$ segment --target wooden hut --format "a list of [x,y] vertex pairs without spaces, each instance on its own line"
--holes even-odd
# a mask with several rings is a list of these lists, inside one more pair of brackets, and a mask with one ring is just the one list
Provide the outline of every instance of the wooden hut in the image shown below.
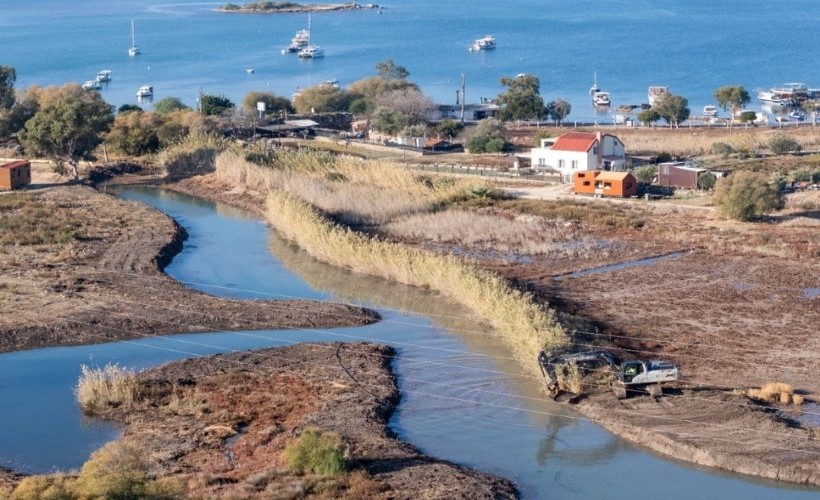
[[29,184],[31,181],[31,169],[30,162],[26,160],[14,161],[0,165],[0,189],[11,190],[17,189]]
[[599,197],[629,197],[637,194],[637,183],[635,178],[630,172],[596,171],[580,171],[575,172],[573,182],[575,194],[589,194]]

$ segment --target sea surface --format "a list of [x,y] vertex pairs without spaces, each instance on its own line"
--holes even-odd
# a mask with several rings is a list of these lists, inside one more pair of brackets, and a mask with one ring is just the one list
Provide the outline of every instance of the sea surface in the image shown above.
[[[156,99],[174,95],[194,107],[198,93],[223,94],[238,103],[250,90],[269,91],[289,97],[298,89],[336,78],[343,86],[375,72],[374,64],[388,58],[407,68],[413,81],[438,103],[454,103],[463,73],[467,81],[466,102],[495,97],[501,90],[499,78],[524,73],[538,75],[544,99],[564,98],[574,106],[568,120],[607,119],[593,108],[588,93],[596,72],[599,87],[612,93],[613,105],[645,103],[648,85],[667,85],[672,93],[688,98],[694,115],[712,101],[716,87],[741,84],[750,91],[790,82],[804,82],[820,88],[820,0],[763,1],[735,0],[615,0],[603,1],[511,0],[502,2],[483,0],[388,0],[381,9],[312,14],[313,41],[325,49],[326,58],[306,61],[280,53],[297,30],[306,27],[308,14],[227,14],[214,10],[222,3],[115,0],[1,0],[0,5],[0,64],[14,66],[18,73],[17,87],[83,82],[104,68],[112,70],[113,80],[101,91],[107,101],[117,106],[136,102],[135,91],[143,84],[154,85]],[[468,52],[471,41],[487,34],[496,36],[498,48],[492,51]],[[133,18],[141,56],[128,58]]]

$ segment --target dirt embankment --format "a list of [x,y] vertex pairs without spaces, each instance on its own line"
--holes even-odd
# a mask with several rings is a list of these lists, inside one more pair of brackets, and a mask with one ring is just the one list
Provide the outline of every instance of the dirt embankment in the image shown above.
[[191,290],[166,276],[162,270],[181,249],[186,233],[172,219],[139,203],[125,202],[83,186],[63,186],[0,196],[0,307],[14,313],[5,315],[0,323],[0,352],[47,346],[93,343],[173,333],[248,329],[295,328],[360,325],[378,320],[377,313],[356,307],[312,301],[239,301],[217,298]]
[[[186,482],[189,497],[266,498],[316,496],[327,498],[516,498],[518,493],[511,482],[420,454],[414,447],[395,438],[386,425],[400,398],[390,364],[394,352],[391,347],[369,344],[307,344],[176,362],[144,372],[138,376],[140,397],[131,407],[110,408],[105,416],[125,424],[124,440],[139,444],[150,458],[153,477],[173,476]],[[283,455],[284,447],[307,428],[339,434],[347,448],[349,471],[334,479],[289,472]]]

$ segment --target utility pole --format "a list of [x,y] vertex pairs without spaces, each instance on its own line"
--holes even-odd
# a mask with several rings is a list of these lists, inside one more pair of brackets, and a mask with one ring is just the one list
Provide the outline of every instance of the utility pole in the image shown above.
[[460,113],[460,122],[464,124],[465,109],[466,87],[466,79],[464,74],[462,72],[461,77],[460,102],[461,106]]

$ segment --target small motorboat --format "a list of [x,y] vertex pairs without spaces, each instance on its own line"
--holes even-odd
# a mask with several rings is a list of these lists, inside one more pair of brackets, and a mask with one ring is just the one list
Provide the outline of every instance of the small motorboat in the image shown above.
[[153,97],[154,92],[152,86],[148,85],[143,85],[137,90],[136,97],[140,99]]
[[483,37],[475,40],[471,46],[469,51],[473,51],[490,50],[496,48],[496,42],[495,38],[491,35],[487,35]]
[[101,86],[99,82],[95,79],[96,80],[90,80],[86,81],[82,84],[82,88],[86,90],[100,90]]
[[716,117],[718,112],[718,108],[716,106],[712,105],[706,105],[703,109],[703,116],[709,118]]
[[102,83],[110,82],[111,80],[111,70],[100,70],[96,76],[96,81]]
[[611,98],[609,92],[602,91],[598,91],[593,94],[593,104],[596,106],[609,106],[611,103]]

